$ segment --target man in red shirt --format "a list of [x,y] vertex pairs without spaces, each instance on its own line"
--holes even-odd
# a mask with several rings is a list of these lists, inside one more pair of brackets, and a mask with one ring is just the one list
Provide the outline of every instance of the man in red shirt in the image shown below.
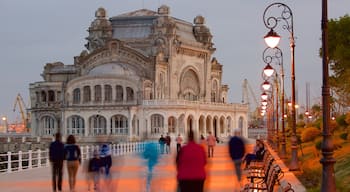
[[181,192],[203,192],[204,182],[206,178],[206,174],[205,167],[207,161],[205,151],[201,145],[197,144],[194,140],[194,135],[191,130],[188,137],[188,143],[180,149],[176,159],[177,169],[177,176],[179,187]]

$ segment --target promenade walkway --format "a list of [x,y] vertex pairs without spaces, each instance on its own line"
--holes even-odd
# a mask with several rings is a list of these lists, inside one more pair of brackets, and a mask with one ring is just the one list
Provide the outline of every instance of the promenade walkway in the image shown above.
[[[105,180],[102,180],[102,191],[135,192],[140,192],[145,191],[146,185],[146,174],[147,170],[144,161],[137,155],[128,155],[124,156],[113,157],[113,166],[111,170],[112,174],[112,181],[107,185]],[[236,181],[236,177],[234,173],[234,168],[231,159],[229,158],[226,144],[220,144],[215,148],[214,157],[209,159],[207,168],[208,172],[208,177],[205,184],[206,192],[232,192],[235,188],[239,190],[239,185]],[[49,167],[44,167],[18,172],[0,174],[0,191],[5,192],[51,192],[51,172]],[[159,163],[155,168],[151,190],[153,192],[176,192],[176,186],[175,149],[173,149],[171,154],[166,155],[162,155]],[[87,190],[86,176],[81,165],[78,172],[77,192],[86,192]],[[64,168],[64,174],[63,191],[68,192],[67,172]]]
[[[112,178],[109,182],[102,180],[101,184],[101,192],[142,192],[146,191],[146,183],[147,169],[144,160],[138,155],[126,155],[122,156],[117,156],[113,158],[113,166],[111,170]],[[205,184],[205,192],[226,192],[239,191],[240,187],[236,177],[233,165],[228,153],[227,144],[220,144],[215,147],[214,158],[209,158],[207,166],[207,178]],[[51,192],[51,172],[50,167],[43,167],[24,171],[0,174],[0,192]],[[151,192],[176,192],[176,187],[175,148],[173,148],[171,154],[164,154],[155,168],[151,185]],[[275,152],[267,146],[284,172],[284,179],[291,183],[295,192],[302,192],[306,191],[305,189],[292,172],[288,171],[288,169],[279,158]],[[77,179],[76,192],[87,192],[86,173],[82,170],[86,166],[83,161],[83,165],[79,168]],[[63,192],[69,192],[67,177],[67,172],[65,166],[64,173]],[[254,142],[250,141],[247,147],[248,151],[252,150]],[[248,183],[248,181],[243,174],[243,181]]]

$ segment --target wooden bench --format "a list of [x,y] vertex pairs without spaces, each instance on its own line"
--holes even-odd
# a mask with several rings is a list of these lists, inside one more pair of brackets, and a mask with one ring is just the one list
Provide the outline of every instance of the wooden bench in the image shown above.
[[275,161],[273,157],[271,156],[270,156],[265,160],[264,164],[260,165],[263,167],[258,166],[250,167],[247,171],[247,179],[248,179],[253,183],[255,179],[262,180],[268,175],[268,174],[272,166],[275,165],[274,162]]
[[245,185],[242,191],[245,192],[273,192],[275,187],[275,184],[279,182],[279,181],[283,176],[283,172],[280,167],[276,164],[272,164],[267,175],[263,178],[261,182],[256,183],[252,182]]

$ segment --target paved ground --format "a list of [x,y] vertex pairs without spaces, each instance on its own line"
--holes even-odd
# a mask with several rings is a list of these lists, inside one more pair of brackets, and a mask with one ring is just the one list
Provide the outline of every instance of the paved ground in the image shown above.
[[[113,161],[112,174],[113,178],[110,183],[102,179],[102,191],[107,192],[111,191],[126,192],[140,192],[145,191],[146,185],[146,167],[143,160],[138,155],[128,155],[130,156],[115,157]],[[234,168],[231,160],[228,155],[227,146],[223,144],[221,144],[215,147],[214,158],[209,158],[207,168],[208,176],[205,183],[206,192],[231,192],[235,189],[239,189],[239,185],[234,174]],[[5,192],[51,192],[51,174],[50,170],[47,166],[46,168],[38,168],[24,171],[5,174],[0,174],[0,191]],[[175,153],[166,155],[162,155],[160,162],[155,169],[153,180],[151,187],[151,192],[176,192],[176,186]],[[82,167],[80,167],[78,175],[77,188],[76,192],[84,192],[88,191],[87,188],[86,175],[83,171]],[[64,176],[63,191],[68,192],[67,171],[64,169]]]

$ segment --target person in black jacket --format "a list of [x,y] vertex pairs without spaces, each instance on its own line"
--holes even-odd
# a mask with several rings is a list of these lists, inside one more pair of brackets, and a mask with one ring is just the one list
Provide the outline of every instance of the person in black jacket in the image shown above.
[[241,185],[241,179],[242,173],[241,168],[242,158],[244,157],[245,151],[245,145],[243,140],[239,135],[239,131],[235,130],[235,133],[234,131],[235,136],[231,137],[230,141],[229,142],[229,150],[230,156],[234,163],[238,181]]
[[52,187],[54,192],[58,191],[62,191],[62,181],[63,171],[64,151],[64,145],[61,141],[61,135],[59,132],[55,134],[55,141],[54,141],[50,144],[49,151],[49,158],[51,163],[52,171]]

